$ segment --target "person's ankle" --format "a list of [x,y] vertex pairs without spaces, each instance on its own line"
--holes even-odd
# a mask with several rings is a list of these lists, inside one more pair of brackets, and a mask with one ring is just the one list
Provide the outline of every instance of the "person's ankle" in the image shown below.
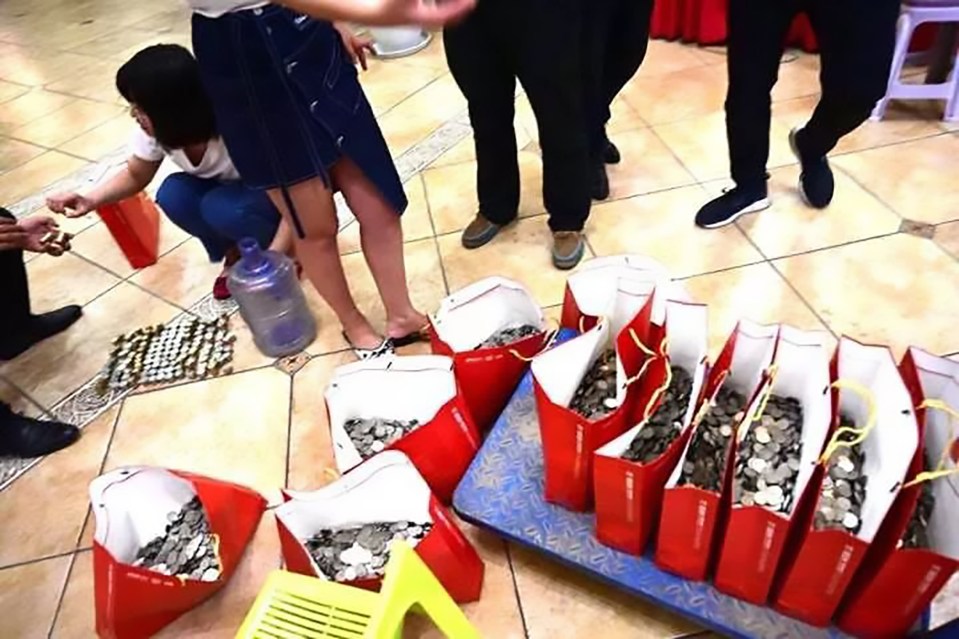
[[390,315],[387,320],[387,335],[394,338],[399,337],[403,337],[413,332],[421,330],[428,322],[428,317],[411,306],[410,308],[400,313]]

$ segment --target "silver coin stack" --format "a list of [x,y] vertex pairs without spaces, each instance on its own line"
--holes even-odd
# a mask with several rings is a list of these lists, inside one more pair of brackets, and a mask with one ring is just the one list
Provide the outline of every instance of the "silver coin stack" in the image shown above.
[[733,503],[745,506],[762,506],[774,512],[788,513],[795,498],[794,489],[801,462],[801,439],[803,423],[803,410],[798,398],[771,395],[760,418],[752,423],[738,448],[733,485]]
[[691,375],[679,366],[670,365],[671,379],[658,407],[639,431],[622,457],[627,460],[643,463],[647,463],[659,457],[681,434],[684,419],[691,399],[693,383]]
[[344,428],[363,460],[382,451],[420,426],[417,420],[406,421],[377,418],[351,418],[345,422]]
[[538,333],[540,331],[535,326],[528,324],[523,324],[518,326],[508,327],[498,330],[476,347],[476,350],[501,347],[509,345]]
[[913,514],[909,522],[905,533],[899,543],[898,547],[906,549],[930,549],[930,543],[928,532],[929,523],[936,504],[933,488],[932,481],[926,481],[921,484],[921,491]]
[[390,523],[377,523],[336,530],[323,529],[304,542],[311,556],[324,575],[337,582],[347,582],[368,578],[382,576],[389,557],[389,545],[394,540],[405,540],[413,546],[426,537],[432,529],[432,523],[417,523],[409,521],[401,521]]
[[164,535],[156,537],[139,550],[133,563],[134,566],[146,568],[170,576],[175,576],[209,582],[218,580],[221,575],[221,567],[216,554],[215,543],[206,514],[198,498],[195,497],[181,509],[167,514],[168,524]]
[[729,450],[729,442],[735,431],[736,426],[743,420],[747,400],[744,395],[734,390],[728,384],[721,387],[693,434],[678,482],[679,486],[690,485],[709,491],[720,492]]
[[[814,519],[814,529],[819,530],[839,530],[854,534],[858,533],[861,526],[861,512],[865,497],[868,478],[862,470],[865,459],[865,453],[861,445],[846,446],[838,449],[829,460],[820,492],[817,509]],[[853,419],[841,414],[839,427],[855,427]],[[850,441],[856,436],[847,432],[839,436],[841,441]]]
[[164,325],[146,327],[116,338],[104,373],[97,384],[101,395],[110,390],[121,392],[131,389],[141,384],[158,384],[190,379],[203,379],[212,375],[227,374],[233,370],[228,366],[233,357],[235,337],[228,331],[228,320],[225,315],[216,320],[209,322],[198,319],[183,320]]
[[571,401],[569,408],[590,420],[595,420],[604,417],[616,409],[618,405],[616,401],[616,356],[614,350],[608,349],[599,355],[594,362],[586,372]]

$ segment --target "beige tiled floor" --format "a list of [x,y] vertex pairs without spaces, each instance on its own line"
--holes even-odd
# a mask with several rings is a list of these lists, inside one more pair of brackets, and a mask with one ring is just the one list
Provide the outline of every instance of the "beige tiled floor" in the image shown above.
[[[886,122],[867,123],[842,141],[833,158],[838,188],[835,203],[822,213],[805,208],[794,191],[798,169],[785,141],[789,128],[803,122],[816,103],[818,58],[804,55],[783,67],[774,96],[770,166],[773,208],[719,231],[697,231],[690,220],[698,206],[728,183],[723,112],[725,63],[723,50],[652,41],[647,62],[614,105],[610,131],[625,159],[610,170],[613,199],[595,207],[588,225],[589,255],[641,252],[663,261],[711,311],[710,344],[714,354],[739,317],[788,323],[891,344],[898,354],[910,343],[941,353],[959,352],[959,181],[959,132],[937,120],[941,106],[894,105]],[[281,486],[307,490],[327,483],[333,462],[321,392],[335,367],[351,360],[332,315],[310,287],[307,295],[321,329],[307,356],[278,365],[255,349],[249,331],[235,315],[230,322],[238,337],[234,374],[215,380],[137,392],[91,415],[83,389],[104,363],[111,338],[136,327],[171,319],[203,302],[216,271],[197,242],[164,221],[159,265],[138,272],[128,266],[104,226],[94,218],[63,223],[76,234],[73,254],[59,259],[38,256],[27,263],[36,311],[71,303],[83,304],[86,315],[73,329],[0,366],[0,397],[30,415],[74,409],[88,420],[79,444],[39,463],[0,495],[0,637],[88,637],[92,635],[92,530],[85,487],[93,476],[122,464],[151,463],[208,473],[253,486],[275,501]],[[0,5],[0,202],[11,206],[121,148],[131,125],[112,85],[118,63],[140,47],[160,41],[189,43],[187,13],[164,4],[103,0],[7,0]],[[516,128],[523,179],[521,219],[483,251],[465,252],[457,236],[475,211],[475,158],[468,133],[406,184],[411,206],[404,219],[407,264],[414,301],[429,311],[450,291],[486,275],[501,274],[523,281],[554,317],[566,277],[550,267],[536,123],[526,97],[519,95]],[[698,631],[689,624],[464,524],[488,565],[483,600],[466,611],[486,637],[589,637],[598,626],[606,637],[672,637]],[[446,67],[440,37],[427,50],[407,59],[373,62],[363,81],[391,148],[397,156],[417,147],[436,129],[462,114],[466,105]],[[165,630],[167,637],[230,637],[266,573],[280,564],[275,530],[266,516],[240,568],[227,589]],[[385,319],[360,249],[359,227],[355,222],[342,232],[341,249],[355,296],[377,325]],[[931,240],[899,232],[904,218],[933,225]],[[410,636],[436,636],[417,623]]]

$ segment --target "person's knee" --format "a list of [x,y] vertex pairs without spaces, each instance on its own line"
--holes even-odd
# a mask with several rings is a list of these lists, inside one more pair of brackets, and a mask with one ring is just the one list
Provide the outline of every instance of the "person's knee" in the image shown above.
[[155,199],[160,208],[174,221],[189,216],[195,209],[200,199],[191,184],[190,177],[184,174],[172,174],[165,179],[157,191]]

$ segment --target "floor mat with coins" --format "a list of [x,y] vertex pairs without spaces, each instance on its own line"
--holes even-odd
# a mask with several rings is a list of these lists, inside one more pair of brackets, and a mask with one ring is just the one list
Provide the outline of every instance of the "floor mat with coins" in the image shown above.
[[133,563],[134,566],[150,569],[165,575],[212,582],[220,578],[222,570],[218,556],[217,541],[211,531],[209,522],[199,498],[195,497],[178,511],[172,511],[167,515],[168,523],[164,534],[153,539],[139,550]]
[[233,357],[235,337],[229,332],[227,316],[209,322],[199,319],[181,319],[171,323],[145,327],[116,338],[107,364],[97,384],[97,391],[102,395],[110,391],[122,392],[143,385],[167,383],[184,380],[196,380],[231,372],[230,363]]
[[663,395],[660,405],[639,431],[622,457],[628,460],[647,464],[658,457],[680,436],[688,407],[692,397],[693,377],[680,366],[670,365],[670,382]]
[[588,369],[574,394],[569,406],[571,410],[591,420],[600,419],[613,412],[618,406],[616,399],[616,355],[614,349],[608,349],[599,355]]
[[753,421],[738,448],[733,485],[733,503],[745,506],[763,506],[774,512],[788,513],[796,497],[794,493],[798,472],[800,467],[803,423],[803,409],[798,399],[771,394],[762,413],[757,420]]
[[502,328],[491,335],[476,347],[477,350],[501,347],[509,345],[537,334],[541,330],[534,326],[529,324],[523,324],[518,326]]
[[394,540],[403,540],[414,546],[429,534],[433,526],[431,522],[417,523],[408,520],[389,523],[372,523],[354,527],[335,530],[323,529],[304,542],[308,552],[324,575],[337,582],[346,582],[382,576],[389,557],[389,545]]

